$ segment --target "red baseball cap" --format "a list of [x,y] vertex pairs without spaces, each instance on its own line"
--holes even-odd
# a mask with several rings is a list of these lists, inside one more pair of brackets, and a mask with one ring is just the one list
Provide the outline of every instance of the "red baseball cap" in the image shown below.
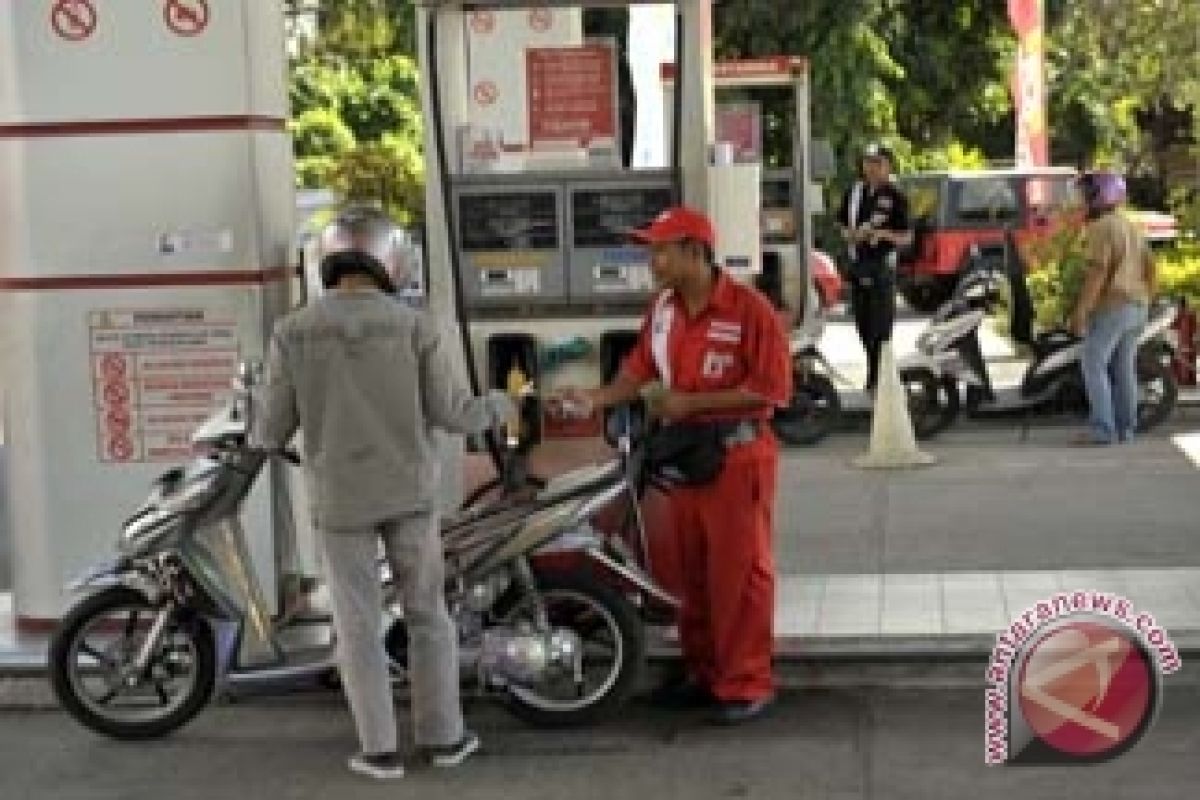
[[654,244],[674,242],[686,239],[692,239],[706,244],[711,248],[715,248],[715,235],[712,223],[706,215],[687,207],[677,206],[665,210],[656,218],[646,226],[629,232],[630,237],[636,241],[647,244]]

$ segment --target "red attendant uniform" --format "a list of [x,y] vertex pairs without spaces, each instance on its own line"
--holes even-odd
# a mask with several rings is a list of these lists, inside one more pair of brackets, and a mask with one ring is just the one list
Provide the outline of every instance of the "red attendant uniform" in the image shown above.
[[697,414],[688,421],[751,420],[758,432],[752,441],[730,445],[724,468],[712,484],[674,487],[669,497],[683,590],[679,627],[684,658],[691,677],[708,688],[722,702],[759,700],[774,691],[772,668],[775,573],[772,544],[773,514],[778,471],[778,446],[768,425],[775,407],[788,404],[791,392],[791,361],[787,336],[773,307],[763,295],[719,272],[707,307],[691,318],[682,301],[671,289],[658,294],[644,320],[639,341],[623,363],[622,372],[642,384],[657,379],[673,390],[690,393],[741,389],[764,399],[764,407]]

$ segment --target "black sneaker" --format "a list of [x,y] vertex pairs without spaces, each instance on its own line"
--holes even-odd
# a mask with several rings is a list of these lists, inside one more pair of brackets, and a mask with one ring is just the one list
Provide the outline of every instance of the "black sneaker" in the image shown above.
[[478,735],[471,731],[465,731],[461,739],[455,744],[443,746],[428,746],[423,748],[425,755],[433,766],[441,768],[449,768],[458,766],[481,747],[481,741]]
[[706,686],[689,679],[676,677],[666,681],[652,692],[649,697],[651,704],[659,707],[676,709],[709,707],[718,701]]
[[723,701],[715,708],[710,720],[713,724],[730,726],[746,723],[758,718],[768,711],[775,701],[774,694],[754,700],[745,700]]
[[376,779],[383,780],[398,779],[404,777],[405,772],[403,761],[399,754],[394,751],[385,753],[373,754],[358,754],[349,759],[348,765],[351,771]]

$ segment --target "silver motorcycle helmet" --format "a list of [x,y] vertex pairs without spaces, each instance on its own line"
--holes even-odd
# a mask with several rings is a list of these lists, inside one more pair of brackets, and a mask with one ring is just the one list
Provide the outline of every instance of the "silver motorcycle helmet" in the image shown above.
[[404,233],[381,209],[367,206],[351,206],[342,210],[320,233],[317,244],[321,285],[327,290],[332,289],[347,273],[362,273],[370,276],[382,292],[395,295],[398,286],[408,283],[409,260],[406,253]]

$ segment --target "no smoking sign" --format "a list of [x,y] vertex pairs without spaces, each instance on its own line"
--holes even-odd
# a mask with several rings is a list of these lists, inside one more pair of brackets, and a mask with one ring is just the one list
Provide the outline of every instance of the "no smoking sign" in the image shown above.
[[210,18],[210,9],[207,0],[167,0],[163,8],[164,21],[169,30],[182,37],[192,37],[200,35],[207,28]]
[[485,80],[476,84],[473,91],[473,96],[476,103],[482,106],[489,106],[495,103],[499,95],[499,90],[495,82],[489,80]]
[[490,34],[494,31],[496,24],[495,12],[488,10],[478,10],[471,13],[470,26],[472,31],[478,35],[485,35]]
[[95,32],[98,22],[98,13],[92,0],[55,0],[51,8],[50,17],[51,28],[62,39],[73,42],[80,42],[86,40]]
[[549,31],[554,22],[553,11],[547,7],[535,7],[528,12],[528,22],[531,29],[536,32],[543,33]]

